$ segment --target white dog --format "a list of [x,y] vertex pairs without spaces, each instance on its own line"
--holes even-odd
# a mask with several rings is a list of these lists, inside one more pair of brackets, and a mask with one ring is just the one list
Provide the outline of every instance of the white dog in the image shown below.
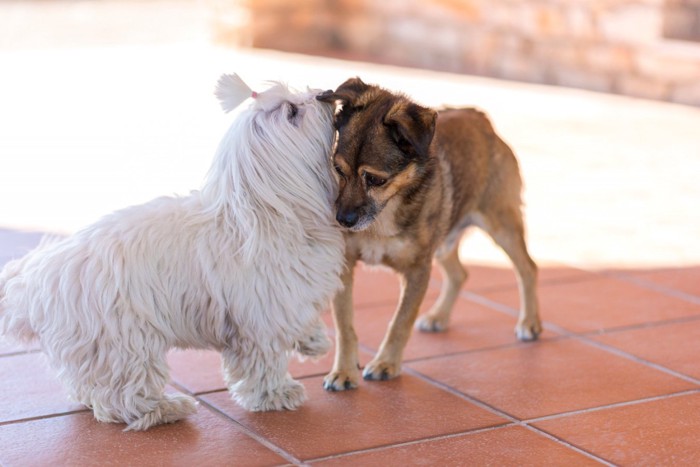
[[[338,287],[344,247],[332,210],[335,185],[328,160],[334,136],[332,106],[316,100],[317,91],[294,93],[281,84],[254,96],[251,106],[237,116],[221,143],[203,188],[185,197],[166,197],[113,213],[65,240],[44,242],[22,259],[8,263],[0,274],[0,333],[26,342],[37,340],[75,399],[92,408],[98,421],[128,423],[127,430],[144,430],[156,424],[172,422],[196,411],[196,401],[190,396],[163,394],[169,378],[165,354],[172,348],[206,348],[221,351],[225,381],[235,400],[248,410],[295,409],[305,400],[304,388],[287,373],[289,353],[320,357],[330,346],[320,314]],[[227,112],[251,95],[249,88],[235,75],[223,75],[216,92]]]

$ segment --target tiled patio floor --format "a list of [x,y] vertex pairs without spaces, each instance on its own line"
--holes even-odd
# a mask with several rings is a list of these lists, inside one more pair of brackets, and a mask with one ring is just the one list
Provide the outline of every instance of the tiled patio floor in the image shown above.
[[[145,16],[139,2],[36,2],[0,2],[0,34],[0,265],[30,249],[45,231],[70,232],[108,211],[174,192],[185,193],[200,183],[225,123],[210,93],[219,73],[237,71],[252,80],[283,79],[295,85],[331,88],[353,75],[407,92],[426,105],[478,105],[490,113],[497,129],[516,149],[524,175],[529,245],[541,268],[539,292],[545,331],[539,343],[516,343],[513,334],[517,304],[516,281],[502,254],[481,235],[471,237],[462,252],[471,274],[456,305],[451,328],[442,335],[413,334],[406,351],[402,376],[390,382],[362,382],[357,391],[326,393],[320,384],[332,361],[332,354],[316,362],[292,363],[291,372],[306,385],[309,401],[295,412],[246,413],[230,400],[221,379],[219,357],[215,352],[175,351],[170,356],[172,382],[168,390],[193,394],[200,402],[197,414],[182,422],[141,433],[125,433],[122,426],[97,423],[85,408],[68,400],[39,351],[0,344],[0,466],[180,465],[185,466],[311,464],[346,465],[700,465],[700,215],[700,109],[563,89],[263,51],[230,50],[211,46],[205,30],[182,30],[207,25],[200,9],[194,16],[181,9],[201,8],[206,2],[151,2]],[[389,272],[360,270],[355,283],[356,321],[363,364],[369,361],[381,340],[397,298],[398,284]],[[437,296],[441,278],[436,272],[424,309]],[[142,24],[144,35],[123,33],[127,25]],[[176,10],[178,20],[154,22]],[[43,26],[27,28],[16,22],[23,19]],[[163,41],[148,42],[164,27]],[[85,32],[77,24],[88,16]]]
[[[198,413],[187,420],[141,433],[123,433],[122,426],[95,423],[90,412],[68,400],[38,351],[4,345],[0,353],[0,465],[263,465],[313,463],[336,465],[570,465],[605,463],[628,465],[690,465],[700,463],[700,366],[696,363],[700,345],[700,289],[697,285],[697,267],[670,271],[587,271],[559,265],[542,267],[540,291],[546,331],[538,343],[520,344],[513,339],[515,281],[510,270],[488,265],[472,268],[473,284],[465,286],[455,311],[451,329],[443,334],[414,334],[407,348],[403,376],[389,382],[362,382],[358,390],[340,393],[324,392],[321,381],[331,364],[330,355],[317,362],[293,363],[290,371],[306,385],[310,400],[297,412],[247,413],[231,401],[221,378],[217,353],[187,350],[171,352],[172,390],[193,394],[200,402]],[[356,320],[364,364],[373,356],[393,309],[397,282],[390,272],[361,269],[358,274]],[[37,237],[4,231],[0,233],[0,256],[9,257],[35,242]],[[440,281],[435,279],[429,295],[434,298]]]

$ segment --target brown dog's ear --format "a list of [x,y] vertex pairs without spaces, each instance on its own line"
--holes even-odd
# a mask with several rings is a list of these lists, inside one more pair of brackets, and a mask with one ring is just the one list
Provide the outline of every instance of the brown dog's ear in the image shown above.
[[318,95],[316,98],[321,101],[329,103],[334,103],[339,100],[343,106],[351,105],[369,86],[362,81],[359,77],[349,79],[342,84],[334,91],[326,91]]
[[384,124],[387,126],[392,137],[401,151],[412,157],[424,158],[428,157],[429,147],[433,139],[437,114],[434,110],[416,104],[411,102],[399,102],[387,113],[384,119]]

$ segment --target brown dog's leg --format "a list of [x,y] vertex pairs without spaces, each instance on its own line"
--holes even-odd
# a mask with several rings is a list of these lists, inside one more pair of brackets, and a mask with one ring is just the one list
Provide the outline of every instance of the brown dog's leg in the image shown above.
[[426,332],[438,332],[445,331],[448,325],[451,312],[460,290],[467,278],[468,274],[461,262],[458,255],[460,242],[456,241],[452,247],[446,252],[438,251],[436,258],[441,270],[443,281],[441,292],[436,302],[427,314],[419,319],[416,327],[420,330]]
[[492,218],[487,218],[487,223],[484,227],[498,245],[504,250],[511,260],[515,268],[518,281],[521,305],[518,321],[515,330],[517,338],[522,341],[535,341],[542,330],[538,309],[538,303],[536,294],[537,266],[529,255],[524,238],[524,230],[522,216],[519,209],[507,209],[500,212],[498,217]]
[[386,380],[398,376],[400,372],[403,350],[410,336],[418,312],[428,286],[430,276],[431,266],[429,262],[426,264],[415,266],[401,275],[401,296],[399,305],[393,317],[383,341],[376,356],[364,369],[363,376],[365,380]]
[[331,391],[341,391],[358,387],[360,377],[358,353],[358,340],[353,327],[353,305],[352,300],[354,261],[347,261],[346,267],[341,277],[344,288],[338,292],[333,299],[332,308],[333,317],[336,333],[336,347],[334,365],[332,370],[324,379],[324,389]]

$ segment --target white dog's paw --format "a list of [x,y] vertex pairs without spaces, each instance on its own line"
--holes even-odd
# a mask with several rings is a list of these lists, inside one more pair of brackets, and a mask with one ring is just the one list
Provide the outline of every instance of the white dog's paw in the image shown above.
[[246,409],[252,411],[292,410],[294,410],[301,406],[307,399],[305,389],[301,383],[290,379],[281,386],[255,395],[237,397],[238,402]]
[[172,423],[196,412],[198,403],[194,398],[183,394],[165,394],[152,411],[142,415],[141,417],[131,422],[125,429],[125,431],[142,431],[159,424]]
[[295,343],[295,349],[300,355],[315,358],[321,357],[329,352],[332,343],[326,334],[324,328],[318,331],[302,340]]

